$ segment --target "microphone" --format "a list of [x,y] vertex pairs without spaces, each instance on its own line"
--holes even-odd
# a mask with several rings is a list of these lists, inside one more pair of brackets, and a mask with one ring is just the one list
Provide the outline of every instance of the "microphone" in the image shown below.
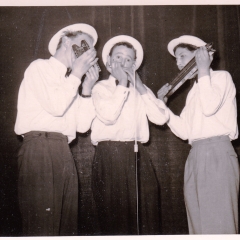
[[[72,48],[74,52],[76,57],[78,58],[80,56],[89,49],[91,48],[89,47],[88,43],[84,40],[81,41],[81,45],[80,47],[77,45],[76,44],[72,45]],[[99,66],[98,63],[94,64],[98,67],[99,73],[101,70]]]

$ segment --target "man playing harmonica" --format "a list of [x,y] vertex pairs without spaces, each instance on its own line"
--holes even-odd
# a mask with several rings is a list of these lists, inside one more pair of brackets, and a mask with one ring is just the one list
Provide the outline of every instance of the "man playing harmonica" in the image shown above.
[[[98,212],[101,234],[106,235],[113,235],[160,234],[159,193],[158,184],[153,167],[146,148],[142,143],[146,143],[149,139],[149,134],[148,119],[157,124],[164,124],[167,120],[161,112],[161,106],[157,104],[158,101],[150,89],[145,86],[142,82],[136,71],[142,63],[143,57],[143,50],[141,44],[131,36],[122,35],[111,38],[104,46],[102,54],[103,61],[107,68],[110,74],[109,78],[101,81],[96,84],[93,89],[93,99],[97,116],[94,120],[92,126],[91,140],[96,147],[96,151],[93,163],[93,192]],[[136,172],[136,160],[134,150],[134,140],[138,141],[139,150],[138,157],[138,169]],[[136,176],[138,179],[138,190],[136,184]],[[136,91],[134,88],[134,82],[136,82]],[[164,108],[165,104],[161,102]]]
[[[89,25],[85,24],[73,24],[62,29],[55,34],[49,43],[49,50],[52,56],[48,59],[39,59],[32,62],[25,72],[23,80],[20,87],[18,99],[18,110],[15,131],[18,135],[23,135],[24,139],[18,155],[19,171],[18,190],[19,188],[19,204],[22,217],[23,236],[38,236],[77,235],[78,221],[78,179],[75,164],[68,145],[76,136],[76,131],[83,132],[88,130],[95,115],[94,109],[91,97],[91,90],[93,86],[98,78],[98,70],[95,64],[97,60],[94,46],[97,40],[97,34],[95,29]],[[83,39],[92,47],[78,58],[74,54],[72,47],[75,43],[78,47]],[[84,82],[81,96],[77,93],[82,77],[86,72],[87,77]],[[67,68],[71,68],[71,75],[67,74]]]
[[[239,181],[239,166],[237,156],[230,142],[238,137],[236,98],[236,90],[230,74],[225,71],[213,71],[210,67],[212,57],[205,48],[206,43],[197,37],[185,35],[171,41],[168,45],[168,51],[175,57],[178,68],[182,70],[187,63],[194,57],[197,65],[198,72],[197,79],[194,84],[187,97],[185,106],[181,112],[180,116],[176,116],[168,107],[165,114],[169,114],[169,120],[167,124],[175,135],[184,140],[188,139],[189,143],[192,147],[185,166],[184,183],[184,193],[188,219],[189,234],[233,234],[238,232],[238,203]],[[158,98],[162,100],[171,87],[167,84],[158,91]]]

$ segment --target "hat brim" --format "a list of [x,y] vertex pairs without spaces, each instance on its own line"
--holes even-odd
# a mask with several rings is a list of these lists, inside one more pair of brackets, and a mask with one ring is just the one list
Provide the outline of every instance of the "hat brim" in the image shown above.
[[54,55],[56,52],[57,46],[61,37],[63,36],[65,31],[69,31],[73,32],[77,31],[81,31],[81,32],[89,34],[93,39],[93,45],[94,47],[97,41],[98,37],[96,30],[91,26],[87,24],[82,23],[78,23],[76,24],[70,25],[63,28],[56,33],[51,39],[48,46],[49,51],[51,55]]
[[205,46],[207,44],[204,41],[197,37],[189,35],[184,35],[178,38],[176,38],[170,41],[167,47],[170,54],[175,57],[174,51],[173,51],[176,46],[182,43],[189,44],[193,45],[197,47]]
[[139,68],[143,60],[143,50],[142,46],[139,41],[132,37],[127,35],[118,35],[120,36],[116,36],[107,41],[103,48],[102,53],[102,60],[105,66],[106,66],[107,60],[107,56],[109,55],[110,51],[115,44],[121,42],[127,42],[131,44],[135,48],[136,52],[136,60],[135,64],[136,66],[136,70]]

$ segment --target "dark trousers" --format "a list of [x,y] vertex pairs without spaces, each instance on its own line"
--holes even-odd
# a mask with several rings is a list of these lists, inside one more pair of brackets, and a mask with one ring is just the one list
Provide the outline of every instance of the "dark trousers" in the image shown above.
[[19,197],[19,204],[22,217],[23,233],[24,236],[40,236],[77,235],[78,195],[78,179],[75,164],[65,136],[59,133],[39,132],[30,132],[25,135],[23,142],[18,155],[19,173],[18,191]]
[[[96,148],[95,159],[94,157],[93,168],[92,189],[98,213],[100,227],[102,235],[137,235],[137,217],[139,222],[139,234],[148,234],[146,235],[160,234],[160,215],[159,211],[160,207],[158,182],[152,165],[144,146],[139,143],[138,162],[138,192],[136,192],[136,172],[134,146],[134,142],[115,142],[107,141],[105,142],[100,142]],[[139,205],[137,214],[137,200]]]

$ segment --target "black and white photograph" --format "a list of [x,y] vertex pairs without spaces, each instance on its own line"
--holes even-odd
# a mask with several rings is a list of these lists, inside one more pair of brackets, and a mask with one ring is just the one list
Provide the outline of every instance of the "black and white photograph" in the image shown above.
[[162,236],[217,235],[238,236],[240,229],[239,191],[240,181],[239,159],[240,151],[239,125],[240,99],[240,6],[236,3],[189,3],[184,5],[170,2],[158,5],[146,2],[122,3],[95,4],[78,2],[59,4],[49,3],[44,5],[22,4],[9,4],[5,1],[0,7],[0,67],[0,111],[1,115],[0,156],[0,237],[127,236]]

